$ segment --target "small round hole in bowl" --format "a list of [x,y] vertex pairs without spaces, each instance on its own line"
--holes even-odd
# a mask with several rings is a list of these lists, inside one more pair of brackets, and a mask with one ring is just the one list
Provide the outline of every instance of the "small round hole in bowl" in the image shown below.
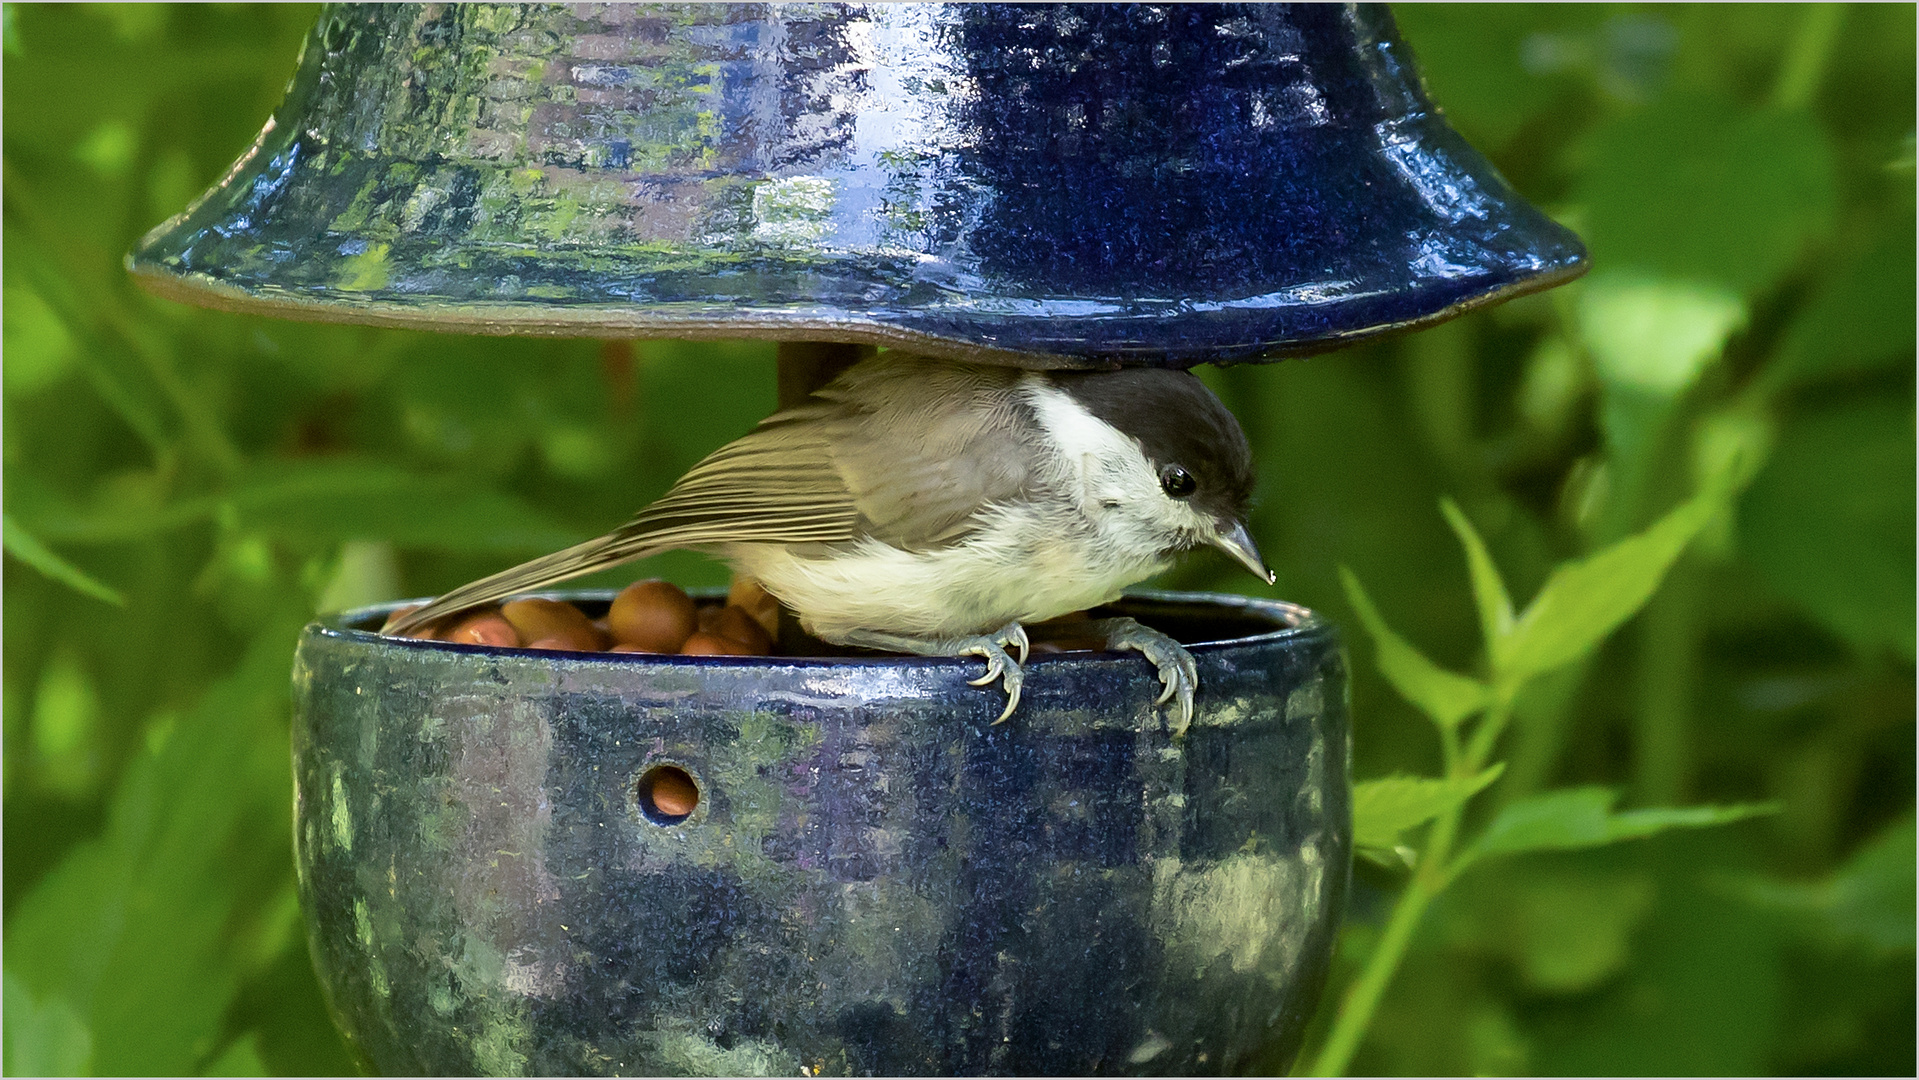
[[635,794],[640,813],[648,821],[662,826],[679,824],[687,820],[698,807],[702,795],[698,786],[688,770],[676,765],[662,764],[646,769],[636,781]]

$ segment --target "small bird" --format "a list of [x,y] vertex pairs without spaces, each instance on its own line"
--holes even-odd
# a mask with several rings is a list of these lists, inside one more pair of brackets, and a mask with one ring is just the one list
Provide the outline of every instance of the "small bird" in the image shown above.
[[[980,656],[988,668],[974,686],[1001,680],[1008,700],[996,724],[1011,716],[1020,698],[1029,641],[1023,625],[1111,602],[1128,586],[1166,569],[1178,554],[1203,546],[1219,548],[1269,584],[1273,581],[1244,524],[1253,482],[1251,452],[1236,419],[1199,379],[1186,372],[1147,368],[1079,372],[1035,371],[934,360],[889,351],[852,366],[801,404],[776,414],[695,465],[667,493],[614,532],[457,588],[396,622],[386,632],[399,635],[467,609],[673,548],[715,552],[790,608],[808,632],[831,643],[930,656]],[[1190,724],[1198,669],[1185,648],[1163,634],[1124,618],[1093,621],[1087,628],[1114,649],[1136,650],[1156,665],[1175,732]]]

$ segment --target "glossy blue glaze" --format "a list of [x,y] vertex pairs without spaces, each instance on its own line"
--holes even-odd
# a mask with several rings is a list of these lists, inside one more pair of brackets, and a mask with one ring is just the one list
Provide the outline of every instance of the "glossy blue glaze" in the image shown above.
[[[877,1075],[1284,1073],[1314,1012],[1347,887],[1351,840],[1345,664],[1333,631],[1299,607],[1235,597],[1169,594],[1128,598],[1121,608],[1189,642],[1201,675],[1195,720],[1179,738],[1164,730],[1152,667],[1136,656],[1072,652],[1032,660],[1019,713],[997,727],[998,691],[969,685],[977,660],[734,658],[549,653],[382,638],[351,626],[380,623],[380,610],[314,624],[303,633],[295,669],[296,850],[300,889],[316,966],[338,1022],[373,1067],[388,1074]],[[693,776],[700,803],[682,822],[662,824],[642,807],[635,781],[663,762]]]
[[1580,241],[1521,199],[1433,108],[1383,5],[487,5],[333,6],[314,30],[285,102],[254,147],[202,201],[145,238],[129,265],[155,291],[204,303],[301,317],[489,332],[860,341],[1039,367],[1252,360],[1320,350],[1566,280],[1585,268]]

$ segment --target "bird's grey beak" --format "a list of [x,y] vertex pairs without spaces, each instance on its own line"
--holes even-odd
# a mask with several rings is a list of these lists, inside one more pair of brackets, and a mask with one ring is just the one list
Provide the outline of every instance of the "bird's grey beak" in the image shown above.
[[1275,583],[1276,575],[1266,567],[1256,545],[1242,522],[1233,521],[1228,524],[1221,526],[1211,539],[1210,543],[1227,554],[1269,585]]

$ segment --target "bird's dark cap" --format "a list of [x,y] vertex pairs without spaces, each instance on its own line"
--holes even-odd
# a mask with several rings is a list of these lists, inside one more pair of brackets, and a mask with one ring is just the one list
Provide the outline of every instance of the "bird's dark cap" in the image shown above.
[[1191,499],[1194,506],[1221,522],[1243,522],[1255,487],[1252,450],[1236,418],[1200,380],[1190,373],[1150,368],[1132,368],[1106,373],[1059,372],[1054,380],[1094,416],[1139,441],[1148,459],[1160,470],[1177,464],[1191,474],[1197,483]]

